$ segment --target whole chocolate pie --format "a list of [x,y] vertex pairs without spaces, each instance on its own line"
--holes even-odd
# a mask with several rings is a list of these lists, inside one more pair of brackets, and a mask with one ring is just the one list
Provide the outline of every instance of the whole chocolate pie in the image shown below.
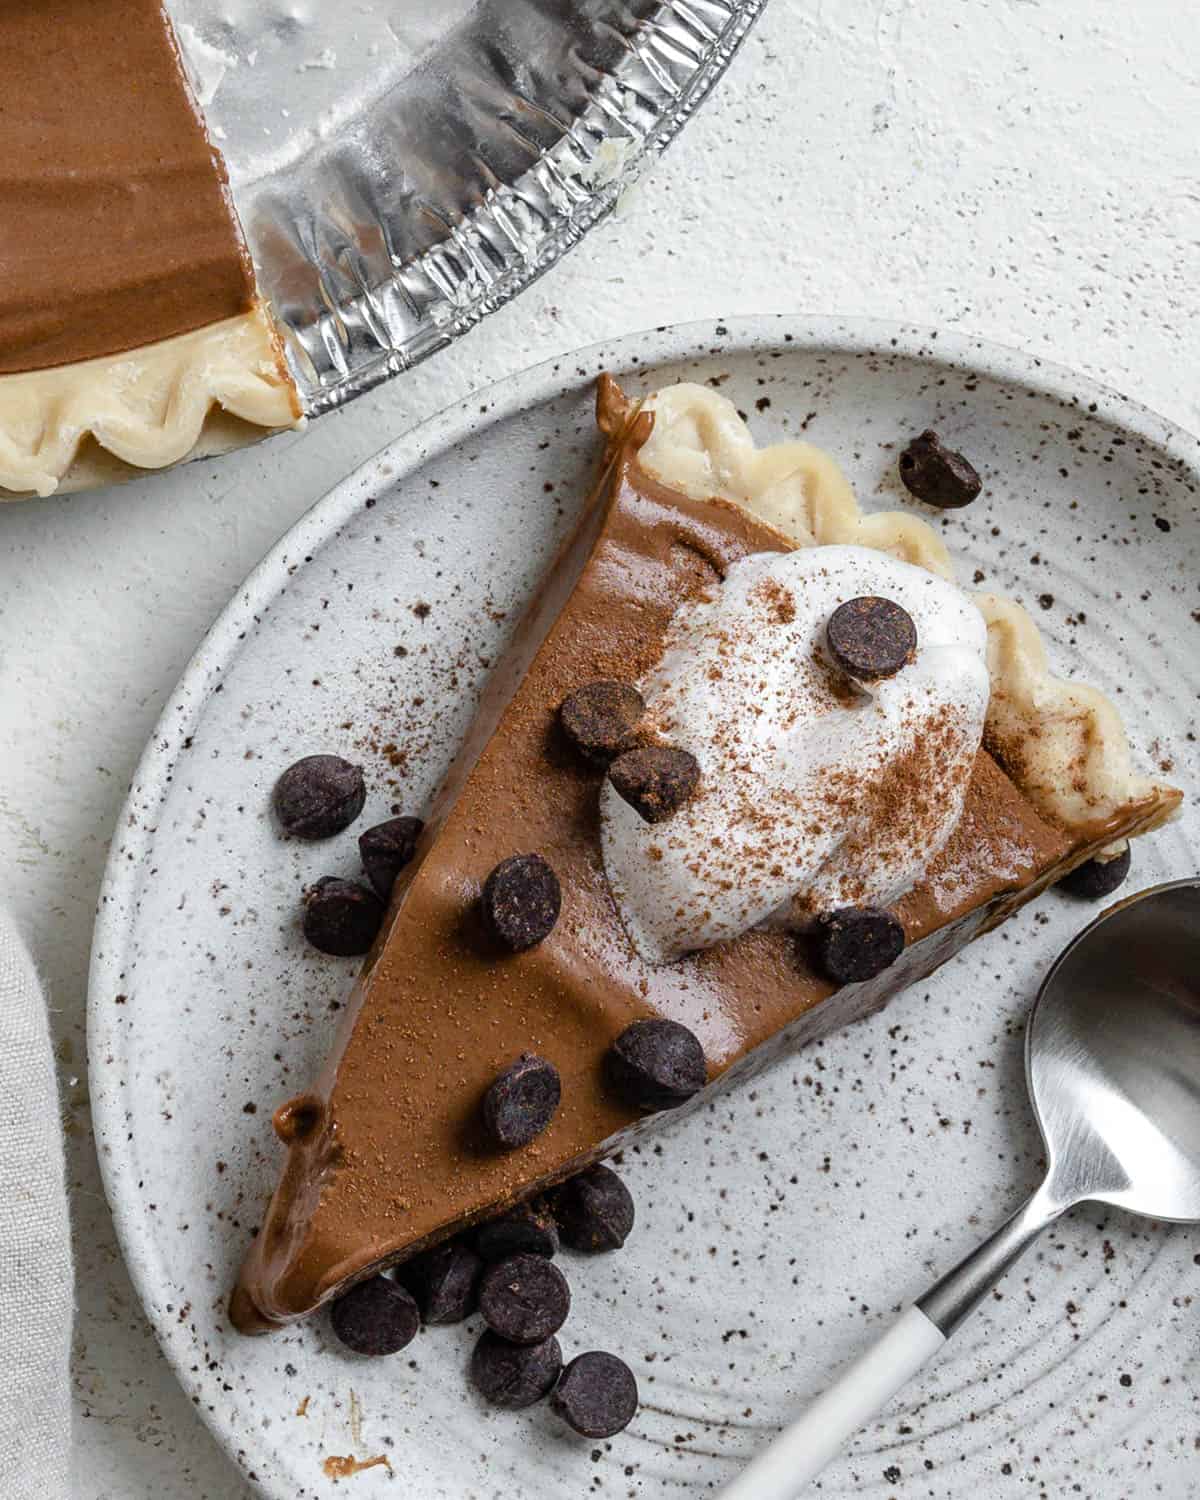
[[962,593],[938,537],[912,515],[863,515],[833,462],[802,442],[758,450],[731,404],[713,391],[683,384],[635,404],[602,379],[598,417],[607,441],[600,482],[487,690],[470,733],[391,896],[390,909],[320,1078],[274,1116],[288,1161],[232,1300],[234,1322],[255,1332],[303,1315],[358,1280],[550,1186],[779,1055],[867,1015],[1095,854],[1164,821],[1180,793],[1134,775],[1120,719],[1099,693],[1052,678],[1033,622],[1011,602]]
[[249,431],[295,424],[300,409],[269,310],[256,294],[254,273],[229,198],[224,164],[208,137],[184,75],[174,37],[160,0],[0,0],[0,49],[4,78],[0,119],[0,494],[50,493],[242,442]]

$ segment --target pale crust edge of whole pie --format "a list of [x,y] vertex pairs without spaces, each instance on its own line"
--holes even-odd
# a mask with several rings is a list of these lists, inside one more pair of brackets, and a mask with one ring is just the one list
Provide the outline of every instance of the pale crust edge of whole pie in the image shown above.
[[124,353],[42,370],[0,375],[0,500],[78,490],[242,445],[271,430],[299,427],[304,421],[294,385],[286,369],[276,328],[266,304],[260,301],[246,313]]
[[[1144,809],[1139,834],[1161,825],[1176,811],[1183,797],[1178,789],[1137,772],[1123,721],[1113,703],[1096,688],[1054,676],[1039,627],[1017,602],[992,593],[970,594],[987,622],[991,692],[984,742],[1041,814],[1070,833],[1093,840],[1136,809]],[[954,567],[945,545],[925,521],[905,512],[864,513],[837,463],[821,449],[800,440],[759,447],[732,402],[709,387],[683,383],[656,391],[645,403],[656,415],[650,436],[639,452],[639,463],[656,478],[698,500],[718,496],[741,504],[802,546],[854,543],[874,547],[954,581]]]

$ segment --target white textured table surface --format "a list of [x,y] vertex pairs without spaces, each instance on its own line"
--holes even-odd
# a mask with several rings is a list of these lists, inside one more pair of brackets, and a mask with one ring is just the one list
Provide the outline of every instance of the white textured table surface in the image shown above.
[[1031,349],[1104,378],[1194,430],[1200,427],[1195,328],[1200,320],[1200,8],[1162,0],[1131,6],[1087,0],[775,0],[706,108],[614,218],[522,298],[447,352],[304,435],[104,494],[0,507],[0,889],[16,909],[50,982],[64,1094],[78,1266],[76,1500],[242,1500],[244,1488],[171,1380],[125,1276],[98,1178],[90,1135],[84,1049],[85,980],[94,903],[107,845],[133,766],[173,683],[207,625],[263,550],[337,479],[391,437],[476,387],[558,352],[647,325],[757,311],[861,313],[960,329]]

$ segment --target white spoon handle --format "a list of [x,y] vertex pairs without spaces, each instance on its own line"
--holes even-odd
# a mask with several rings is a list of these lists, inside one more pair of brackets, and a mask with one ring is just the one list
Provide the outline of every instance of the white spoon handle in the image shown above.
[[853,1433],[878,1413],[913,1375],[928,1361],[1042,1231],[1078,1199],[1056,1192],[1047,1178],[1026,1204],[914,1305],[823,1394],[722,1492],[718,1500],[796,1500]]
[[854,1433],[878,1413],[913,1375],[944,1345],[946,1335],[915,1305],[867,1351],[846,1368],[842,1375],[720,1494],[720,1500],[794,1500]]

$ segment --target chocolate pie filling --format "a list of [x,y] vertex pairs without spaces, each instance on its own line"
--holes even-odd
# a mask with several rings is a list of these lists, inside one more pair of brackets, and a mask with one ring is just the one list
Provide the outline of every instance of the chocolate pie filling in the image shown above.
[[128,350],[246,312],[254,300],[254,276],[228,197],[225,170],[190,95],[168,20],[158,0],[0,0],[0,59],[4,59],[0,102],[0,374],[37,370]]
[[[588,682],[637,679],[656,661],[671,613],[749,552],[790,550],[787,539],[736,505],[684,498],[642,472],[636,456],[653,419],[630,408],[613,382],[604,380],[598,409],[609,446],[601,483],[488,688],[470,736],[439,795],[413,860],[397,879],[387,924],[365,967],[314,1095],[320,1114],[316,1129],[290,1137],[282,1180],[246,1261],[231,1309],[236,1324],[250,1332],[302,1315],[372,1268],[403,1257],[572,1173],[665,1117],[647,1117],[613,1088],[603,1061],[613,1041],[635,1020],[664,1016],[689,1028],[704,1047],[710,1091],[881,1007],[893,994],[930,972],[1120,830],[1098,830],[1095,843],[1075,841],[1043,820],[989,754],[980,751],[960,823],[923,883],[896,906],[907,944],[896,962],[868,982],[838,989],[795,933],[759,930],[670,964],[648,965],[627,940],[601,863],[597,794],[606,769],[573,746],[557,717],[565,699]],[[477,903],[490,871],[511,855],[537,850],[561,883],[561,915],[542,941],[522,952],[500,953],[482,929]],[[517,1150],[490,1147],[479,1126],[481,1101],[494,1079],[524,1053],[549,1060],[561,1079],[561,1103],[542,1132]]]

